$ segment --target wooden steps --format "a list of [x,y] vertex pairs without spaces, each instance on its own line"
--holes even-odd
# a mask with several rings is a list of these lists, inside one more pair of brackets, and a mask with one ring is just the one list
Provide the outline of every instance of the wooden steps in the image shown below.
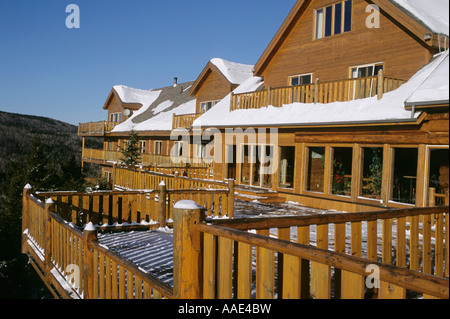
[[265,203],[269,203],[271,204],[276,203],[280,203],[285,202],[286,199],[277,192],[272,190],[258,187],[246,186],[238,185],[235,189],[235,198],[241,200],[247,201],[249,202],[257,200],[258,202]]

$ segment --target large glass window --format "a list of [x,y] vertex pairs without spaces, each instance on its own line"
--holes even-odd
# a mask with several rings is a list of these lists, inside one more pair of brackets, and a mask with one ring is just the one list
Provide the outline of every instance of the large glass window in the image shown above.
[[430,149],[429,154],[429,159],[428,200],[428,206],[444,206],[449,205],[449,149]]
[[306,190],[310,191],[319,192],[324,192],[324,176],[325,154],[325,147],[308,147],[307,150],[307,160],[306,183]]
[[294,179],[295,157],[295,147],[280,147],[280,158],[279,181],[279,187],[288,188],[293,188]]
[[240,178],[241,183],[245,184],[249,184],[250,180],[250,170],[251,166],[250,161],[250,149],[249,145],[243,145],[242,147],[241,162],[241,180]]
[[332,194],[350,196],[351,194],[352,171],[352,167],[353,149],[348,147],[339,147],[333,148],[332,155],[333,153],[332,162],[332,179],[331,186]]
[[382,176],[383,160],[383,147],[367,147],[361,149],[362,164],[361,185],[360,195],[370,198],[381,199]]
[[418,157],[418,148],[393,148],[394,161],[393,174],[392,178],[391,200],[398,202],[411,204],[415,204],[416,190],[417,167]]
[[267,145],[266,146],[262,146],[263,154],[261,166],[261,172],[262,172],[261,176],[262,180],[261,181],[261,185],[265,187],[271,187],[272,185],[272,171],[271,169],[272,165],[276,165],[273,162],[274,150],[273,146]]

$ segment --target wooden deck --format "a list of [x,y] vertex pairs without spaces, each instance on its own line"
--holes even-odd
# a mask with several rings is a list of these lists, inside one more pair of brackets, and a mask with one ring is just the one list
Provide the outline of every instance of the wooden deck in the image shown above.
[[[82,219],[81,227],[76,225],[52,199],[65,197],[69,192],[33,194],[31,187],[25,187],[23,202],[23,253],[28,255],[33,266],[56,297],[94,299],[182,299],[315,298],[319,299],[342,298],[360,299],[375,296],[380,299],[435,298],[449,299],[449,266],[448,207],[419,208],[362,213],[327,213],[304,210],[298,215],[283,216],[226,218],[210,218],[205,220],[206,210],[193,201],[179,201],[173,207],[173,234],[151,230],[160,227],[159,223],[139,223],[141,214],[130,213],[128,222],[99,219],[90,209],[97,206],[95,196],[91,201],[80,200],[93,194],[76,194],[85,213],[76,216]],[[366,290],[366,277],[371,276],[373,267],[377,270],[379,288]],[[80,211],[71,201],[71,211]],[[241,206],[242,211],[253,210],[248,206]],[[127,201],[131,192],[124,192]]]

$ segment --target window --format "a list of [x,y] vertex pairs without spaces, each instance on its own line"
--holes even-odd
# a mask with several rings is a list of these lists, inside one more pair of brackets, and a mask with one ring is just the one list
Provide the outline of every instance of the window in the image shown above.
[[160,155],[162,151],[161,152],[162,148],[162,142],[160,141],[155,141],[154,148],[154,154],[156,155]]
[[362,164],[361,187],[360,195],[364,197],[377,199],[381,199],[382,176],[383,158],[383,147],[368,147],[361,149]]
[[348,147],[338,147],[333,149],[332,164],[332,181],[331,186],[332,194],[339,195],[343,195],[350,196],[351,194],[352,171],[352,167],[353,149]]
[[307,74],[294,76],[289,77],[289,81],[291,86],[298,86],[310,84],[312,83],[312,72],[311,74]]
[[317,9],[315,12],[315,39],[319,39],[330,36],[340,34],[343,32],[347,32],[351,31],[352,17],[352,0],[348,0],[346,1],[342,1],[332,5]]
[[391,200],[398,202],[410,204],[415,204],[417,166],[418,160],[418,148],[395,148],[393,150],[394,162],[391,193]]
[[111,182],[111,172],[109,171],[105,171],[104,173],[104,177],[105,179],[108,183]]
[[123,114],[119,113],[111,113],[110,116],[110,122],[120,123],[121,121],[121,115]]
[[428,206],[445,206],[449,204],[449,154],[448,149],[429,149],[429,164],[428,187]]
[[243,145],[242,149],[241,162],[241,183],[245,184],[249,184],[250,180],[250,170],[251,166],[250,161],[250,146],[248,145]]
[[307,158],[306,191],[322,192],[323,194],[324,188],[324,176],[325,154],[325,147],[308,147],[307,150]]
[[293,188],[294,177],[295,157],[295,147],[280,147],[280,159],[279,182],[279,187],[288,188]]
[[272,181],[273,155],[274,147],[270,145],[243,145],[241,155],[241,183],[246,184],[250,184],[254,186],[272,187]]
[[183,156],[183,142],[175,142],[175,144],[174,146],[172,155],[174,156],[178,156],[179,157]]
[[365,77],[373,76],[377,75],[380,70],[383,70],[383,63],[379,62],[381,63],[377,63],[364,65],[352,67],[350,69],[350,77],[353,79]]
[[212,101],[202,102],[201,105],[201,113],[205,113],[206,112],[210,109],[221,100],[214,100],[216,101]]
[[141,154],[145,153],[146,142],[144,141],[139,141],[139,151]]

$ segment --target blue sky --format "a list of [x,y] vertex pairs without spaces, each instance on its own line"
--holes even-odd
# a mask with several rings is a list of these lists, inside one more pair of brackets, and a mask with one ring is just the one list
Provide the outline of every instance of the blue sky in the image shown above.
[[[112,87],[118,83],[141,89],[151,89],[171,85],[175,76],[181,82],[195,80],[210,59],[216,57],[247,64],[255,64],[296,1],[292,0],[192,0],[188,1],[118,0],[0,0],[0,110],[9,112],[50,117],[73,124],[106,119],[106,113],[102,108]],[[80,29],[70,29],[66,28],[66,7],[72,3],[78,5],[80,12]]]

